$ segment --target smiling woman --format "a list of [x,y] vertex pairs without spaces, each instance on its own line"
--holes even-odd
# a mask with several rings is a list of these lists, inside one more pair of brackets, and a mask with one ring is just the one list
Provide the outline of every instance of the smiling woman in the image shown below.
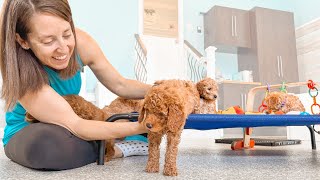
[[[142,98],[150,86],[137,81],[124,78],[111,65],[94,39],[83,31],[74,27],[71,11],[67,0],[5,0],[3,6],[1,17],[0,42],[0,65],[3,82],[1,97],[5,100],[6,122],[3,141],[6,155],[14,161],[24,166],[36,169],[57,170],[68,169],[82,166],[96,161],[96,140],[125,137],[146,132],[145,128],[136,122],[112,123],[100,121],[89,121],[78,116],[62,96],[72,94],[79,94],[81,83],[80,69],[87,64],[103,85],[114,93],[125,98]],[[26,111],[41,123],[30,124],[24,120]],[[121,157],[125,153],[115,147],[117,157]]]
[[[69,22],[62,18],[56,16],[49,13],[34,13],[30,19],[30,32],[27,40],[22,39],[19,34],[16,35],[19,44],[26,50],[32,49],[35,55],[40,61],[44,65],[48,66],[57,70],[62,70],[68,67],[69,61],[73,53],[75,46],[75,38],[73,34],[74,28],[72,28]],[[55,29],[47,25],[49,24],[55,24]],[[45,21],[47,23],[41,23]]]

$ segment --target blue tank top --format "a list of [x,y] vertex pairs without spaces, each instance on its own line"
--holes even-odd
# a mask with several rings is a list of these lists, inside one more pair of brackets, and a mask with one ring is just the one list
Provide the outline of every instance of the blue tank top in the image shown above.
[[[50,86],[59,94],[62,95],[75,94],[79,94],[81,86],[81,79],[80,70],[72,77],[69,78],[65,80],[60,78],[58,73],[51,69],[45,66],[44,67],[44,68],[48,75],[49,81]],[[6,125],[4,130],[3,145],[5,146],[9,141],[13,135],[25,127],[29,125],[29,123],[25,121],[25,116],[26,110],[22,107],[20,103],[18,102],[14,107],[12,111],[8,112],[6,112]],[[83,67],[83,64],[79,56],[77,56],[77,59],[81,68]]]

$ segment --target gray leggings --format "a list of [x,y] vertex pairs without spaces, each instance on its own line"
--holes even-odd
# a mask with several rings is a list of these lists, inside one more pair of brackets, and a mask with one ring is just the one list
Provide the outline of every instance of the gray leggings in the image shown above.
[[37,123],[29,125],[14,135],[5,147],[5,153],[8,158],[17,163],[26,167],[41,170],[62,170],[80,167],[96,161],[97,157],[98,147],[96,141],[86,141],[79,138],[70,133],[67,129],[53,124]]

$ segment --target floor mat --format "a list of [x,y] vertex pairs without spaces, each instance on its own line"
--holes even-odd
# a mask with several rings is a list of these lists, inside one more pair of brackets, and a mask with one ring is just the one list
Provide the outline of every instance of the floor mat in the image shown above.
[[[253,139],[255,141],[255,145],[260,146],[279,146],[290,145],[301,144],[301,140],[295,139],[272,139],[254,138],[250,138]],[[215,139],[215,143],[218,143],[231,144],[233,141],[242,140],[242,138],[225,138],[221,139]]]

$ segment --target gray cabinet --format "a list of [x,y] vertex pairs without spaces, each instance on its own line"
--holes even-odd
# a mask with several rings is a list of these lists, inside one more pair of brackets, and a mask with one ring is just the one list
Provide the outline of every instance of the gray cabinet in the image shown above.
[[[218,95],[219,93],[218,105],[218,109],[220,110],[224,110],[230,107],[239,105],[243,110],[246,110],[246,104],[248,96],[247,96],[250,89],[260,85],[260,83],[243,83],[239,82],[239,83],[230,82],[227,82],[219,84],[219,90]],[[255,106],[254,111],[257,111],[257,109],[261,103],[262,99],[261,94],[263,94],[264,93],[259,93],[255,97],[254,108]]]
[[[226,83],[228,82],[219,84],[219,90],[218,109],[221,110],[234,106],[239,105],[245,110],[244,106],[245,106],[247,98],[247,94],[252,87],[260,86],[260,83]],[[257,127],[253,129],[252,137],[271,137],[286,138],[286,127]],[[243,128],[227,128],[222,130],[225,138],[231,137],[232,138],[239,137],[239,138],[243,137]],[[259,106],[260,106],[265,95],[266,92],[260,91],[255,95],[254,107],[254,111],[258,111]]]
[[220,52],[236,53],[237,47],[247,47],[247,48],[251,47],[249,17],[249,12],[244,10],[218,6],[215,6],[209,10],[204,16],[204,39],[205,49],[209,46],[214,46],[218,48],[217,51]]
[[278,84],[284,82],[298,82],[299,80],[297,56],[296,48],[295,33],[294,18],[293,14],[294,13],[257,7],[251,10],[249,16],[250,20],[252,48],[238,48],[238,67],[239,71],[246,70],[253,70],[253,80],[257,82],[273,84]]

